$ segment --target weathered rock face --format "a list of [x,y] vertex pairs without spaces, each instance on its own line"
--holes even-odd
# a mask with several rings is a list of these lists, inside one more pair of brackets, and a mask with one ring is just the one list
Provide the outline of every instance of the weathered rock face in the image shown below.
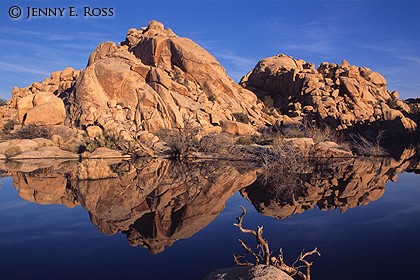
[[163,24],[152,20],[146,28],[128,30],[126,41],[119,46],[109,42],[103,43],[91,54],[87,68],[82,71],[75,87],[75,97],[76,107],[80,109],[80,114],[71,115],[72,121],[84,126],[97,124],[106,131],[113,130],[130,137],[135,137],[142,131],[154,132],[163,128],[182,128],[185,120],[192,120],[206,130],[219,125],[222,120],[234,121],[233,113],[245,113],[255,127],[274,122],[273,118],[261,112],[262,104],[257,104],[257,98],[253,93],[239,86],[226,75],[225,71],[212,55],[189,39],[176,36],[170,29],[164,29]]
[[291,117],[302,118],[306,115],[319,121],[323,121],[340,129],[345,129],[356,126],[366,124],[384,125],[398,131],[410,132],[417,129],[417,124],[405,116],[411,109],[402,101],[398,100],[398,92],[389,92],[386,88],[386,82],[384,77],[368,68],[352,66],[344,60],[341,65],[326,63],[322,63],[316,70],[312,63],[308,63],[302,60],[297,60],[285,55],[278,55],[261,60],[252,71],[242,78],[240,84],[245,88],[252,90],[262,101],[269,96],[274,100],[274,104],[282,113]]
[[418,158],[413,157],[416,151],[411,149],[405,151],[399,160],[388,158],[383,159],[363,158],[356,158],[330,162],[313,168],[312,172],[303,179],[302,185],[294,188],[290,185],[284,186],[273,186],[265,187],[258,181],[251,186],[241,191],[242,195],[252,202],[255,208],[264,215],[275,217],[281,219],[313,209],[316,205],[320,210],[328,210],[339,209],[343,212],[350,208],[366,205],[380,198],[385,193],[385,184],[390,181],[396,181],[398,177],[397,174],[407,170],[415,172],[418,162]]

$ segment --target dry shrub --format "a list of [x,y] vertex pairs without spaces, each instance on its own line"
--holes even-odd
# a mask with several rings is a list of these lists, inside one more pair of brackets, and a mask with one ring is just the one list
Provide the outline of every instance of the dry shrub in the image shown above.
[[128,141],[122,136],[116,133],[110,132],[108,132],[103,135],[96,137],[93,139],[89,139],[85,144],[85,151],[90,152],[91,152],[100,147],[104,147],[115,150],[121,150],[125,152],[131,152],[133,145],[134,144],[129,141]]
[[184,119],[184,127],[177,130],[162,129],[155,134],[163,141],[167,143],[171,150],[171,156],[175,158],[184,158],[189,157],[195,152],[199,151],[199,141],[198,136],[201,130],[201,129],[195,122],[190,119]]
[[16,146],[11,146],[13,147],[9,147],[4,153],[4,156],[5,154],[6,158],[10,158],[18,155],[23,153],[22,149],[20,148],[22,147]]
[[280,127],[280,134],[285,137],[288,138],[302,138],[307,137],[305,133],[305,129],[304,125],[300,124],[292,124],[282,127]]
[[226,158],[231,156],[232,149],[234,145],[234,139],[231,135],[224,133],[219,134],[209,134],[202,137],[199,141],[199,151],[205,153],[205,154],[219,157]]
[[3,128],[3,132],[7,134],[9,134],[14,128],[14,126],[20,124],[20,123],[14,120],[10,120],[4,124]]
[[315,144],[322,143],[320,142],[330,141],[338,143],[343,141],[342,140],[336,130],[326,125],[319,127],[315,125],[310,123],[306,123],[305,126],[305,133],[308,138],[312,138],[313,139]]
[[313,167],[309,162],[308,158],[303,157],[300,152],[290,145],[291,144],[286,143],[284,138],[278,135],[273,141],[271,149],[267,149],[261,156],[263,166],[260,180],[263,186],[270,187],[271,191],[277,195],[283,195],[287,196],[293,194],[303,186],[303,177],[307,174],[312,172]]
[[249,123],[249,119],[247,114],[241,112],[237,112],[232,114],[236,121],[241,122],[247,124]]
[[244,137],[239,137],[236,142],[237,145],[249,145],[256,144],[255,138],[246,136],[242,136]]
[[352,140],[353,147],[355,150],[359,155],[368,156],[387,156],[388,154],[385,149],[381,147],[380,143],[382,139],[385,132],[380,130],[378,134],[373,141],[370,141],[366,138],[358,134],[349,136]]
[[210,157],[225,158],[231,158],[233,153],[232,150],[234,146],[234,141],[232,136],[225,133],[217,134],[215,133],[201,136],[203,132],[201,126],[194,121],[186,119],[188,120],[184,120],[184,127],[177,130],[162,129],[156,132],[156,136],[162,141],[167,143],[171,150],[171,156],[178,159],[187,158],[192,158],[196,157],[200,154]]
[[17,139],[28,139],[43,138],[50,139],[52,135],[51,134],[51,128],[48,126],[38,126],[33,124],[29,124],[29,125],[24,126],[18,130],[14,133],[12,138]]
[[[285,261],[282,248],[280,248],[278,256],[274,255],[272,250],[270,249],[268,241],[263,237],[263,226],[258,226],[256,230],[248,229],[243,227],[243,220],[247,210],[242,206],[243,213],[237,218],[237,222],[234,226],[238,227],[242,233],[253,235],[257,242],[257,251],[254,250],[239,238],[240,243],[245,250],[243,254],[239,255],[235,254],[233,256],[235,264],[239,266],[250,266],[265,265],[274,267],[284,272],[288,275],[293,277],[293,279],[307,280],[311,280],[311,267],[314,262],[309,262],[306,258],[316,255],[321,256],[317,248],[315,248],[308,252],[302,251],[295,261],[292,265],[288,265]],[[247,255],[253,257],[255,261],[250,262],[247,258]],[[301,268],[306,268],[306,271],[302,271]]]

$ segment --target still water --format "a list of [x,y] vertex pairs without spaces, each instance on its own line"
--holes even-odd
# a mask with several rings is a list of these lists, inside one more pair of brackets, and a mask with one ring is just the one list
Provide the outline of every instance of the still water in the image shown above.
[[241,212],[241,204],[248,209],[243,225],[248,228],[264,225],[264,234],[275,254],[281,246],[290,265],[302,249],[311,250],[317,246],[322,256],[313,258],[312,279],[415,279],[420,256],[420,181],[418,161],[410,154],[398,159],[353,159],[335,164],[327,170],[314,170],[306,176],[304,188],[295,193],[273,192],[273,187],[264,187],[256,181],[257,170],[222,163],[190,164],[178,166],[166,161],[155,160],[133,164],[124,164],[117,168],[118,178],[89,181],[73,181],[69,178],[67,164],[29,172],[11,171],[2,181],[0,192],[0,278],[5,279],[200,279],[209,272],[225,267],[234,266],[231,253],[242,253],[238,238],[253,246],[254,238],[241,234],[233,224]]

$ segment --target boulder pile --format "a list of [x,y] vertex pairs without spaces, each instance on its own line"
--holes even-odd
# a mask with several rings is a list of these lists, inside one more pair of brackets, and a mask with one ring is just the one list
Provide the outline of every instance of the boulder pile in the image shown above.
[[323,62],[317,69],[314,64],[282,54],[260,60],[253,70],[243,77],[240,82],[243,87],[253,91],[264,102],[275,107],[284,115],[299,120],[305,118],[317,120],[333,126],[340,130],[369,125],[379,128],[388,128],[396,132],[414,132],[417,128],[416,123],[406,116],[410,114],[410,108],[404,101],[398,100],[399,96],[398,91],[391,92],[387,90],[385,77],[365,67],[352,66],[344,59],[341,64]]

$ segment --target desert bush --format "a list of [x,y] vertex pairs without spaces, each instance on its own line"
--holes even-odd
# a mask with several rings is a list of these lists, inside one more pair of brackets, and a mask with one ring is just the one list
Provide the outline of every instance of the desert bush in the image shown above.
[[121,150],[125,152],[132,152],[133,144],[122,137],[122,136],[112,132],[108,132],[103,135],[96,137],[93,139],[89,139],[85,144],[85,146],[84,151],[91,152],[100,147],[105,147],[111,149],[117,150]]
[[327,125],[323,124],[318,125],[314,123],[304,120],[302,124],[296,124],[285,127],[280,129],[281,134],[285,137],[290,138],[312,138],[314,142],[315,146],[321,142],[330,141],[339,144],[342,149],[347,150],[351,150],[350,146],[346,142],[343,136],[340,132],[333,128]]
[[242,136],[244,137],[239,137],[236,142],[237,145],[251,145],[256,143],[254,138],[252,137]]
[[370,141],[366,138],[358,134],[349,136],[352,140],[352,144],[354,149],[359,155],[370,156],[387,156],[388,154],[386,151],[380,144],[384,134],[384,131],[379,131],[379,132],[373,141]]
[[305,131],[305,127],[301,124],[291,124],[293,125],[289,125],[282,127],[279,128],[281,135],[287,138],[302,138],[307,137]]
[[201,136],[202,132],[202,128],[195,121],[189,120],[184,120],[184,127],[177,130],[162,129],[156,132],[156,136],[162,141],[167,143],[171,150],[171,157],[179,159],[194,157],[199,153],[209,157],[226,158],[232,158],[232,149],[234,146],[234,138],[230,135],[225,133],[217,134],[210,134]]
[[249,119],[247,114],[241,112],[237,112],[232,114],[236,121],[241,122],[247,124],[249,123]]
[[175,158],[184,158],[192,156],[193,153],[199,151],[199,140],[197,136],[200,132],[200,127],[194,122],[190,119],[185,119],[183,128],[176,130],[162,129],[155,134],[163,141],[167,143],[171,150],[171,156]]
[[8,101],[6,99],[2,98],[0,98],[0,106],[2,106],[6,105]]
[[199,140],[199,151],[205,153],[206,155],[210,155],[225,158],[231,157],[231,150],[234,145],[234,139],[231,135],[224,133],[220,134],[211,134],[203,136]]
[[285,138],[280,135],[274,139],[270,149],[266,149],[264,153],[261,154],[262,166],[262,172],[259,179],[263,186],[266,186],[271,188],[272,193],[281,196],[287,196],[293,194],[297,191],[300,190],[303,185],[303,177],[313,171],[313,167],[307,158],[303,157],[296,149],[285,141]]
[[399,105],[397,103],[398,99],[394,98],[392,99],[390,99],[386,101],[387,105],[392,109],[399,109]]
[[23,153],[22,149],[20,148],[22,147],[16,146],[11,146],[13,147],[9,147],[4,153],[4,154],[6,157],[7,158],[13,157]]
[[316,145],[322,142],[329,141],[334,142],[338,144],[343,148],[347,150],[350,150],[350,148],[345,140],[343,135],[340,132],[333,128],[327,125],[322,125],[318,126],[312,123],[306,123],[305,126],[305,133],[306,137],[311,138],[314,140],[315,145]]
[[255,134],[251,136],[241,136],[236,140],[236,144],[239,145],[250,145],[254,144],[261,145],[267,145],[272,143],[275,136],[272,132],[268,132],[263,129],[259,130],[263,132],[261,133]]
[[215,102],[216,101],[216,97],[214,95],[210,95],[209,97],[208,95],[208,100],[212,102]]
[[3,128],[3,132],[7,134],[9,134],[14,128],[14,126],[20,124],[20,123],[14,120],[10,120],[4,124]]
[[51,137],[51,130],[49,126],[38,126],[33,124],[29,124],[29,125],[24,126],[18,130],[13,134],[13,138],[18,139],[26,139],[43,138],[50,139]]
[[264,104],[266,108],[270,109],[274,107],[274,100],[270,97],[272,96],[266,95],[268,96],[264,96],[263,101]]

